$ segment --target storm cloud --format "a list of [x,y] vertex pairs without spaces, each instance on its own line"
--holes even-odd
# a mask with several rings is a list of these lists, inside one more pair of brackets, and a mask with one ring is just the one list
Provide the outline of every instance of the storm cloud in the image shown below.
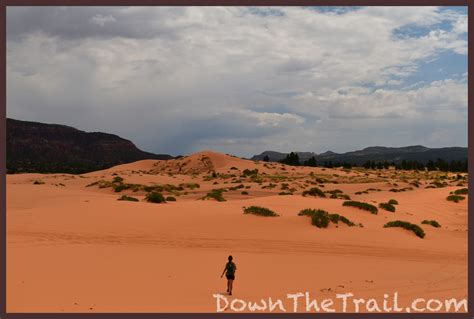
[[7,116],[19,119],[70,125],[84,130],[109,132],[130,139],[146,151],[176,155],[208,148],[247,157],[265,150],[290,151],[349,151],[373,145],[396,146],[419,144],[430,146],[467,146],[467,11],[450,8],[428,7],[368,7],[333,10],[292,7],[259,8],[243,7],[7,7]]

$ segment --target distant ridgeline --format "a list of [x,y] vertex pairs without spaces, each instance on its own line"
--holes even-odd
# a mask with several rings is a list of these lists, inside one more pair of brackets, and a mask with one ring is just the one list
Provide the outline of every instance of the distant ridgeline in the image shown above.
[[467,148],[462,147],[429,148],[417,145],[397,148],[387,147],[369,147],[361,150],[339,154],[329,151],[324,153],[318,154],[310,152],[300,152],[282,153],[271,151],[266,151],[258,155],[253,156],[251,160],[260,160],[274,162],[279,162],[290,165],[299,166],[306,166],[339,167],[350,168],[354,166],[361,166],[366,168],[379,169],[386,168],[393,166],[398,169],[412,169],[423,170],[421,169],[461,172],[467,172],[467,161],[468,155]]
[[83,173],[107,168],[117,165],[145,159],[171,159],[173,156],[149,153],[139,150],[132,142],[115,135],[98,132],[85,132],[65,125],[49,124],[16,120],[7,118],[7,151],[6,158],[7,173],[31,172],[46,173]]

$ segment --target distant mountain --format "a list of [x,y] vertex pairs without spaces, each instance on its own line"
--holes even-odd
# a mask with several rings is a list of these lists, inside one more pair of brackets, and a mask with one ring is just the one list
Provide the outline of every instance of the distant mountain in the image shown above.
[[[341,163],[346,162],[355,165],[361,165],[368,161],[383,162],[390,162],[399,163],[403,161],[415,160],[419,162],[425,163],[430,160],[436,161],[438,159],[442,159],[446,161],[457,160],[466,160],[468,156],[467,148],[462,147],[429,148],[419,145],[396,148],[394,147],[384,147],[378,146],[363,148],[365,149],[340,154],[329,151],[318,155],[314,153],[306,152],[300,154],[314,154],[317,162],[322,164],[326,161],[338,162]],[[266,151],[259,155],[255,155],[250,159],[257,160],[261,160],[265,154],[269,156],[270,161],[278,161],[286,157],[287,153],[282,153],[270,151]],[[301,162],[308,159],[299,157]],[[278,154],[278,156],[271,156],[267,154]]]
[[174,158],[168,155],[148,153],[140,150],[130,141],[115,135],[99,132],[85,132],[65,125],[51,124],[23,121],[7,118],[7,173],[26,172],[55,173],[83,173],[107,168],[117,165],[144,159],[159,159],[164,160]]

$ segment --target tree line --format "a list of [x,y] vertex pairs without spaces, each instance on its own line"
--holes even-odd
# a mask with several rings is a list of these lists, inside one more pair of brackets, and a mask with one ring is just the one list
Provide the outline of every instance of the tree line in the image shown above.
[[[437,159],[436,161],[430,160],[425,163],[417,160],[403,160],[398,163],[385,161],[381,162],[371,161],[367,161],[363,164],[359,165],[347,162],[338,162],[326,161],[318,162],[314,156],[302,162],[296,152],[291,152],[283,159],[278,162],[293,166],[326,167],[324,168],[342,167],[346,169],[350,169],[353,167],[363,167],[367,169],[386,169],[393,167],[398,170],[425,170],[432,171],[436,170],[448,172],[468,172],[468,160],[456,160],[448,161],[441,159]],[[270,157],[266,156],[262,159],[268,163]]]

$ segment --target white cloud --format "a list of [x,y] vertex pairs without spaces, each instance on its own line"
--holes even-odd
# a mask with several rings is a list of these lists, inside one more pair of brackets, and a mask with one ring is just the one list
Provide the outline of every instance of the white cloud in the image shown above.
[[117,20],[111,15],[103,15],[99,14],[94,16],[91,18],[91,23],[97,24],[98,25],[102,27],[107,23],[111,22],[115,22]]
[[[428,81],[407,89],[382,88],[386,85],[398,87],[410,86],[406,79],[419,71],[419,64],[435,58],[444,52],[467,54],[467,16],[434,7],[369,7],[337,14],[296,7],[259,8],[231,7],[95,7],[71,8],[60,9],[8,9],[7,74],[7,111],[9,116],[74,125],[82,129],[109,131],[132,139],[140,146],[152,151],[182,153],[211,142],[216,145],[247,144],[248,148],[238,147],[243,152],[254,152],[273,147],[297,147],[317,151],[336,141],[327,140],[316,143],[313,136],[325,136],[339,126],[338,119],[393,119],[404,119],[415,125],[430,125],[429,117],[439,122],[441,112],[452,112],[446,119],[460,125],[467,108],[467,84],[463,80]],[[394,32],[400,28],[413,25],[431,29],[427,34],[416,37],[395,37]],[[206,120],[213,123],[217,134],[204,133]],[[444,21],[452,24],[452,31],[440,30],[436,25]],[[347,138],[354,144],[362,137],[355,134]],[[376,125],[363,122],[374,131],[381,129]],[[220,143],[218,134],[224,134],[225,143]],[[254,135],[239,133],[239,127]],[[69,26],[69,21],[74,21],[75,29]],[[32,19],[18,19],[27,16]]]

